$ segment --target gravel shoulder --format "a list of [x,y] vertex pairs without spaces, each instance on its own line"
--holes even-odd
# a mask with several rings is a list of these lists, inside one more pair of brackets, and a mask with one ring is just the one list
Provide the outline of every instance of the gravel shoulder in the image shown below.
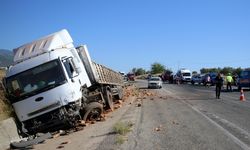
[[34,149],[40,150],[38,149],[45,150],[43,149],[50,150],[62,148],[67,149],[81,150],[85,149],[92,150],[98,149],[99,145],[106,139],[110,139],[108,138],[113,135],[112,129],[113,125],[120,120],[123,115],[126,114],[127,110],[131,107],[133,107],[133,102],[135,99],[135,97],[129,97],[120,109],[118,109],[106,115],[106,120],[102,122],[96,122],[95,124],[91,124],[84,128],[83,130],[68,134],[69,135],[62,136],[55,138],[47,140],[46,141],[45,143],[36,145],[35,144]]

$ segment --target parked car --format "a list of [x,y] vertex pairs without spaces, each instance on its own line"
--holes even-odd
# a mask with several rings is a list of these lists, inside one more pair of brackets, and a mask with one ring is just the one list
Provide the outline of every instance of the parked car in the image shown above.
[[246,69],[248,70],[243,70],[240,75],[238,81],[238,89],[241,90],[243,88],[250,88],[250,69]]
[[212,86],[215,85],[215,79],[217,75],[217,73],[213,72],[208,74],[210,75],[211,86],[212,84]]
[[191,75],[192,75],[190,70],[186,69],[183,68],[183,69],[178,70],[175,76],[176,76],[174,79],[176,83],[178,81],[182,83],[187,82],[185,83],[190,82],[191,82]]
[[202,78],[200,74],[195,74],[197,75],[193,75],[191,79],[191,82],[194,86],[195,83],[200,84],[202,83]]
[[211,77],[208,81],[208,79],[210,76],[208,72],[207,74],[203,75],[201,81],[202,79],[202,84],[205,86],[209,84],[211,84]]
[[159,77],[151,77],[148,81],[148,88],[162,88],[162,79]]
[[202,75],[201,79],[202,77],[202,81],[203,85],[205,85],[209,84],[213,86],[215,83],[215,79],[217,75],[217,73],[212,72],[210,73],[209,73]]

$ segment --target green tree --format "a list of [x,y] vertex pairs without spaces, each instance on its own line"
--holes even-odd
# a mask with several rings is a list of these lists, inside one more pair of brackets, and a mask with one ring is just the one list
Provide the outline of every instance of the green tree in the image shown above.
[[233,75],[236,75],[237,73],[238,77],[243,69],[239,67],[233,70]]
[[133,72],[135,75],[137,68],[133,68],[132,70],[132,74]]
[[171,75],[173,72],[171,69],[165,69],[165,74]]
[[231,67],[224,67],[221,71],[222,74],[227,75],[229,73],[231,73],[232,74],[234,69]]
[[198,72],[197,71],[193,71],[192,74],[193,75],[198,74]]
[[221,68],[203,68],[201,69],[200,70],[201,74],[209,73],[214,72],[218,73],[219,72],[221,71]]
[[154,74],[162,73],[166,70],[164,65],[161,64],[157,62],[156,62],[152,64],[151,67],[151,73]]
[[203,68],[201,69],[200,70],[201,74],[207,73],[208,71],[208,69],[207,68]]
[[142,75],[146,73],[145,69],[141,68],[137,68],[135,72],[136,75],[139,76],[137,75]]

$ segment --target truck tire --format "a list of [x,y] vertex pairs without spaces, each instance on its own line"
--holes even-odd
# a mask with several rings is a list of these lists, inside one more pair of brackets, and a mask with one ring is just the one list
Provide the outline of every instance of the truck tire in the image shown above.
[[116,99],[121,100],[123,97],[123,88],[122,87],[118,87],[118,94],[116,95],[115,96]]
[[100,117],[103,112],[103,105],[97,102],[94,102],[90,103],[87,107],[86,105],[86,110],[84,115],[83,120],[86,121],[89,119],[90,121],[94,121],[100,118]]
[[107,87],[104,92],[104,97],[106,105],[106,107],[105,105],[106,109],[111,109],[112,112],[114,110],[113,101],[113,96],[111,92]]

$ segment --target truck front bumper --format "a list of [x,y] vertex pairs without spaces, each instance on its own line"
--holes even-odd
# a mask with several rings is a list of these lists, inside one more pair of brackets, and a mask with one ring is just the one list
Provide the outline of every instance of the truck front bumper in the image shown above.
[[44,133],[58,130],[60,128],[67,125],[69,121],[69,119],[66,114],[67,114],[64,108],[60,108],[58,109],[57,109],[42,115],[29,120],[23,122],[24,124],[25,129],[29,130],[28,131],[28,134],[35,134],[39,132]]

